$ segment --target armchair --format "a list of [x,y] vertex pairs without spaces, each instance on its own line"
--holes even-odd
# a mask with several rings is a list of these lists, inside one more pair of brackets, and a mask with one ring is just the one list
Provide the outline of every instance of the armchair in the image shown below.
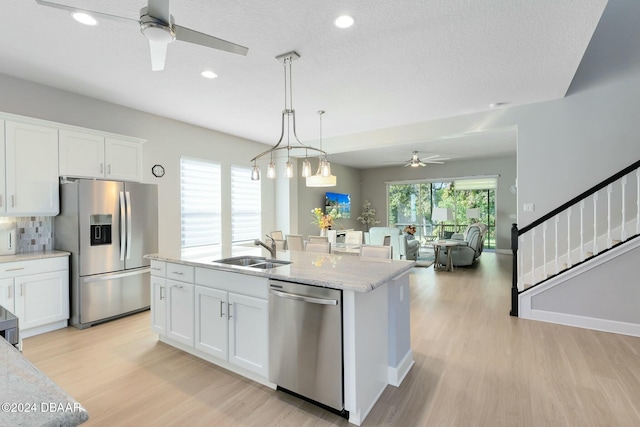
[[[467,266],[471,265],[479,258],[482,253],[487,230],[487,225],[480,223],[475,223],[468,226],[464,233],[457,233],[453,235],[450,240],[459,242],[459,246],[446,249],[452,251],[451,255],[454,266]],[[447,255],[446,251],[441,251],[437,262],[441,264],[445,264]]]

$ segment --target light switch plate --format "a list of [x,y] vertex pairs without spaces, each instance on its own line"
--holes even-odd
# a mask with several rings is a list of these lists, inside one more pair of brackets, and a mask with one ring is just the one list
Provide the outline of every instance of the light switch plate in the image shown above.
[[535,210],[535,205],[532,203],[525,203],[523,206],[524,213],[525,212],[534,212]]

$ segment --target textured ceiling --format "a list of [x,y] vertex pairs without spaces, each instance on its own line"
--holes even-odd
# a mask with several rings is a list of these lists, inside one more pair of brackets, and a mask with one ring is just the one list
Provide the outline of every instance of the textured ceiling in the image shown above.
[[[135,25],[107,20],[94,27],[83,26],[72,20],[67,12],[37,5],[33,0],[2,1],[0,19],[4,36],[0,40],[0,73],[10,75],[273,145],[280,134],[280,115],[284,105],[283,66],[274,57],[295,49],[302,57],[293,64],[293,105],[296,111],[298,135],[305,142],[318,140],[317,109],[327,110],[322,133],[326,137],[347,135],[487,110],[492,102],[520,105],[564,97],[606,4],[606,0],[533,1],[529,0],[405,0],[401,1],[331,0],[320,2],[307,0],[237,1],[176,0],[170,4],[175,23],[249,47],[249,54],[245,57],[176,41],[168,47],[165,71],[151,72],[147,41]],[[67,0],[58,2],[137,19],[145,1],[127,0]],[[342,155],[342,163],[360,167],[379,165],[391,155],[383,140],[364,163],[361,156]],[[455,149],[426,142],[394,147],[400,160],[409,157],[412,149],[455,157]],[[471,138],[497,153],[515,149],[515,139],[507,132],[495,132],[493,143],[477,134]],[[345,12],[355,17],[355,25],[343,31],[333,26],[333,18]],[[210,81],[199,76],[204,69],[211,69],[220,76]],[[347,137],[342,151],[350,151]],[[465,138],[452,138],[460,146]]]

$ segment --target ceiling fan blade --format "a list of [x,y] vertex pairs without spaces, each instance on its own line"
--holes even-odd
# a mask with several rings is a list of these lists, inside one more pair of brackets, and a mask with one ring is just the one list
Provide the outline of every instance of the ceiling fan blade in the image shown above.
[[444,162],[442,161],[423,161],[424,163],[433,164],[444,164]]
[[170,0],[149,0],[148,3],[147,13],[149,16],[168,24],[170,21]]
[[175,25],[176,39],[182,41],[220,50],[245,56],[246,56],[249,48],[224,40],[193,30],[177,25]]
[[168,44],[163,42],[158,42],[150,40],[149,41],[150,52],[151,56],[152,68],[153,71],[159,71],[164,70],[165,61],[166,57],[166,53]]
[[121,16],[108,14],[101,12],[78,8],[77,7],[61,4],[43,0],[35,0],[37,4],[44,6],[58,9],[70,12],[82,12],[90,15],[95,18],[99,18],[113,20],[121,22],[125,21],[139,25],[139,20]]

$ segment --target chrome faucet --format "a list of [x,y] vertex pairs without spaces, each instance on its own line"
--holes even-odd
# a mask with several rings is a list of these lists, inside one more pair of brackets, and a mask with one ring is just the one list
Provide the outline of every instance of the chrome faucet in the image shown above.
[[258,239],[254,240],[254,245],[258,246],[258,245],[262,246],[270,252],[272,260],[276,258],[276,241],[269,236],[265,236],[271,240],[271,245],[270,247]]

